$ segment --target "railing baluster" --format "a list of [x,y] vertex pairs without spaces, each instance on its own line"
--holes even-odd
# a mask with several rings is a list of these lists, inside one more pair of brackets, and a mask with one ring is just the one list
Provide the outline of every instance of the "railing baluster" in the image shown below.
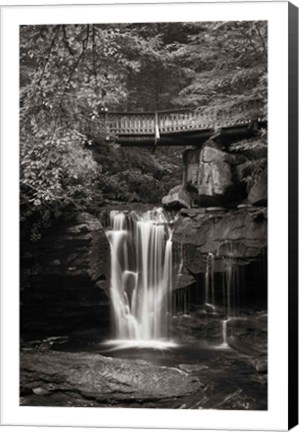
[[184,129],[184,113],[183,113],[182,114],[181,113],[179,117],[180,119],[180,129]]
[[158,126],[159,124],[159,130],[162,132],[164,132],[165,128],[165,116],[162,114],[160,114],[159,117]]
[[134,117],[134,125],[135,133],[138,134],[138,117],[136,114]]
[[132,115],[133,126],[134,134],[137,134],[137,119],[135,114],[133,117]]
[[128,115],[128,133],[132,133],[132,129],[131,125],[132,126],[131,124],[132,120],[132,116],[130,115]]
[[141,124],[141,133],[144,133],[145,128],[144,119],[144,115],[142,115],[140,116]]
[[167,114],[163,114],[162,119],[162,128],[165,133],[167,130]]
[[132,116],[129,115],[128,118],[128,132],[131,133],[132,133]]
[[138,118],[138,132],[141,133],[142,131],[142,117],[139,113]]
[[168,130],[168,114],[164,114],[163,117],[164,132],[167,132]]

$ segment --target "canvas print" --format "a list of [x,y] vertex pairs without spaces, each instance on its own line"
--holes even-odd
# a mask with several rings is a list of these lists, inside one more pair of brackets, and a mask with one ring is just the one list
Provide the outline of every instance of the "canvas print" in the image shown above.
[[196,21],[112,24],[28,25],[20,27],[20,401],[23,406],[158,408],[209,410],[267,410],[267,21]]

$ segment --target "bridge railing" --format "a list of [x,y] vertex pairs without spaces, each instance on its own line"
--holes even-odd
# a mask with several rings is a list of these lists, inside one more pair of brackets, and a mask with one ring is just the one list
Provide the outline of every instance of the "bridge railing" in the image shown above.
[[252,121],[266,118],[266,108],[264,102],[258,99],[256,100],[247,101],[243,104],[239,104],[236,108],[223,109],[213,108],[192,110],[188,109],[169,110],[152,112],[116,112],[102,111],[97,119],[88,121],[85,127],[108,139],[120,136],[155,136],[158,128],[159,134],[167,134],[209,129],[220,127],[225,127],[249,123]]

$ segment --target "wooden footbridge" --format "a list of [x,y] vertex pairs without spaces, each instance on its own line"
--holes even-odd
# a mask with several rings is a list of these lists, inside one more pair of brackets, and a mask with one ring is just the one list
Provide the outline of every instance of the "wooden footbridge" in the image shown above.
[[238,107],[238,109],[229,111],[212,109],[203,111],[186,109],[168,110],[152,112],[110,112],[105,109],[101,111],[98,118],[93,120],[88,119],[89,130],[88,134],[92,136],[99,135],[107,141],[114,142],[122,146],[189,145],[199,144],[215,136],[220,136],[224,141],[249,137],[257,133],[259,129],[266,127],[267,123],[266,107],[261,100],[251,100]]

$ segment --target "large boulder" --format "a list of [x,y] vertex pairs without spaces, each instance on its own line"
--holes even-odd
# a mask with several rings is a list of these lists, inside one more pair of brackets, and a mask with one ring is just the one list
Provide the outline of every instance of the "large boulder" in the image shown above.
[[184,163],[185,167],[184,180],[185,184],[191,186],[196,189],[198,194],[197,203],[200,205],[213,205],[228,202],[235,200],[236,190],[235,174],[234,172],[236,162],[234,156],[223,151],[216,144],[208,143],[201,149],[187,149],[184,155]]
[[110,250],[109,243],[101,224],[97,218],[87,213],[79,213],[55,226],[36,244],[22,242],[21,291],[21,325],[23,338],[76,334],[93,329],[100,335],[109,320],[109,300],[107,294],[109,286]]
[[169,191],[167,195],[162,198],[162,203],[165,208],[171,209],[190,208],[192,204],[192,197],[190,193],[181,185],[177,185]]

